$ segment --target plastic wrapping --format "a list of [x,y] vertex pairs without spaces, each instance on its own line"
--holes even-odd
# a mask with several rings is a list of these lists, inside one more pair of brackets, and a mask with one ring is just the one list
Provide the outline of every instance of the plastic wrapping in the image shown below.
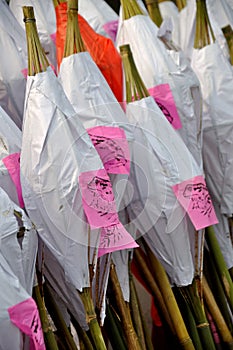
[[201,147],[201,104],[198,80],[187,61],[181,52],[167,51],[163,43],[157,37],[158,29],[148,17],[140,15],[141,16],[135,16],[127,20],[123,21],[118,33],[117,42],[117,46],[129,43],[131,48],[135,63],[142,79],[148,89],[161,84],[168,83],[172,91],[180,119],[183,127],[177,131],[180,135],[200,167],[202,166]]
[[0,3],[0,49],[1,53],[0,60],[0,105],[7,113],[17,125],[20,129],[22,125],[26,80],[22,71],[27,68],[26,51],[26,40],[24,32],[14,17],[5,1],[1,0]]

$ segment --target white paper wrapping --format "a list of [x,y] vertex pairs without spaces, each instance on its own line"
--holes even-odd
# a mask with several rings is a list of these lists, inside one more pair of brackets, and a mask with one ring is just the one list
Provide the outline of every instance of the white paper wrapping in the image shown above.
[[233,212],[233,186],[232,175],[233,167],[232,150],[233,146],[232,135],[233,131],[232,118],[232,100],[231,96],[233,87],[233,73],[231,65],[224,56],[216,42],[202,49],[193,51],[192,65],[201,83],[203,98],[203,158],[207,183],[210,190],[215,200],[220,206],[221,213],[231,216]]
[[[47,71],[28,78],[26,101],[25,108],[21,157],[21,181],[25,205],[30,217],[36,225],[39,235],[64,269],[67,281],[80,290],[84,287],[89,285],[89,278],[87,268],[88,227],[84,214],[78,180],[80,173],[103,168],[102,163],[84,128],[76,122],[74,128],[73,120],[76,114],[66,97],[52,70],[49,67]],[[91,230],[91,245],[95,246],[98,239],[98,230]],[[77,263],[77,255],[79,258]]]
[[[132,147],[133,137],[130,125],[121,107],[112,92],[100,71],[90,56],[88,52],[84,52],[69,56],[63,59],[60,67],[59,78],[66,94],[73,106],[77,114],[78,121],[82,123],[86,129],[98,126],[113,126],[122,128],[125,132],[129,146]],[[118,210],[123,209],[124,205],[122,201],[124,196],[125,188],[128,176],[120,174],[111,174],[111,180],[116,200]],[[121,274],[120,282],[123,281],[121,285],[124,297],[128,302],[129,292],[128,285],[126,286],[125,282],[128,278],[128,270],[122,269],[121,265],[116,267]],[[115,251],[114,256],[121,256],[123,253]],[[102,321],[104,317],[104,306],[101,311]]]
[[[35,271],[35,263],[37,251],[37,234],[30,221],[25,214],[24,211],[17,206],[12,202],[4,191],[0,187],[0,251],[8,263],[11,269],[17,277],[23,288],[30,294],[32,293],[33,280]],[[21,225],[24,229],[24,237],[20,239],[17,238],[17,234],[19,230],[18,220],[14,214],[15,210],[22,216]]]
[[12,271],[9,265],[6,260],[0,251],[0,279],[1,283],[0,294],[1,301],[0,306],[0,349],[3,350],[13,350],[11,349],[23,350],[23,338],[21,333],[17,327],[11,323],[8,312],[8,308],[25,300],[31,297],[25,290],[20,283],[19,280]]
[[[191,283],[193,276],[193,263],[189,238],[189,232],[191,235],[195,232],[185,212],[177,201],[172,189],[172,185],[201,174],[201,171],[195,162],[191,154],[188,150],[179,136],[164,117],[161,111],[154,101],[152,97],[148,97],[139,101],[134,102],[127,105],[127,115],[132,124],[135,137],[137,144],[132,155],[132,172],[134,176],[130,177],[129,185],[127,189],[126,195],[131,196],[127,209],[130,216],[130,220],[147,241],[154,253],[160,260],[169,275],[171,282],[180,285],[187,285]],[[132,194],[131,185],[135,189]],[[143,154],[143,157],[139,157],[138,154]]]
[[200,96],[198,92],[199,84],[187,61],[180,52],[169,55],[163,43],[157,38],[158,28],[145,16],[135,16],[127,20],[123,21],[118,33],[117,42],[117,46],[125,44],[129,44],[133,55],[134,60],[140,75],[147,88],[151,88],[159,84],[168,83],[172,91],[176,105],[183,127],[177,131],[181,136],[200,167],[202,166],[201,148],[200,105]]
[[17,20],[24,30],[25,26],[23,19],[23,15],[22,6],[33,6],[35,15],[37,28],[40,41],[51,64],[56,68],[57,64],[56,63],[56,48],[54,43],[51,37],[52,34],[56,33],[56,19],[54,6],[52,1],[46,0],[41,1],[31,0],[10,0],[9,6]]
[[177,6],[171,1],[164,1],[159,3],[159,7],[163,20],[170,18],[171,20],[173,29],[172,34],[172,41],[177,45],[179,45],[180,41],[179,22],[179,12]]
[[26,38],[22,29],[18,24],[5,1],[1,0],[0,3],[0,49],[1,53],[0,58],[0,105],[9,115],[12,118],[20,129],[22,125],[24,99],[26,84],[26,79],[21,71],[27,68],[26,51]]
[[18,198],[16,188],[11,178],[7,169],[2,161],[2,159],[8,156],[13,153],[18,153],[21,149],[21,131],[3,109],[0,106],[0,187],[7,193],[11,200],[18,205]]
[[118,20],[118,16],[114,10],[103,0],[83,0],[79,1],[79,14],[83,16],[92,28],[99,34],[106,36],[108,36],[106,32],[103,27],[105,24],[109,22]]

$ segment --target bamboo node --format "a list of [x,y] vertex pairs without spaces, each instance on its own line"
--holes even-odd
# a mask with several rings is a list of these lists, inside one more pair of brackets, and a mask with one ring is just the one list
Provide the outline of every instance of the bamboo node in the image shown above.
[[96,319],[96,314],[87,314],[86,316],[86,320],[87,324],[88,324],[92,323],[90,322]]
[[36,19],[34,18],[28,18],[24,17],[23,21],[26,23],[32,22],[36,22]]
[[203,322],[205,323],[202,323],[196,326],[198,328],[202,328],[209,327],[209,323],[207,322]]

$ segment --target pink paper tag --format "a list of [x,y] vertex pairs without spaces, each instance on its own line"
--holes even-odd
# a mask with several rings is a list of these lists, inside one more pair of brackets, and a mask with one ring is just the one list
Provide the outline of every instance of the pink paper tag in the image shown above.
[[16,187],[19,203],[20,207],[23,208],[24,208],[24,203],[22,195],[22,190],[20,180],[20,153],[14,153],[2,159],[2,161],[7,169],[11,178],[14,183]]
[[119,224],[110,226],[108,227],[102,228],[101,233],[100,242],[98,252],[98,257],[99,257],[105,254],[113,252],[119,250],[129,249],[138,247],[137,243],[136,243],[132,237],[125,229],[123,225],[119,222]]
[[183,207],[187,212],[196,230],[199,230],[204,228],[218,223],[214,208],[203,176],[196,176],[196,177],[182,182],[173,186],[173,190],[178,200]]
[[79,182],[81,190],[82,195],[82,199],[84,210],[91,228],[109,227],[107,226],[118,224],[119,221],[116,209],[112,187],[109,177],[107,174],[105,169],[100,169],[98,170],[85,172],[80,174],[79,178]]
[[128,144],[124,130],[118,127],[98,126],[97,127],[89,128],[88,133],[103,163],[105,168],[108,173],[119,174],[129,174],[130,170],[130,153],[129,149]]
[[150,94],[158,105],[167,119],[174,128],[174,129],[178,129],[182,128],[182,124],[179,116],[173,96],[172,92],[170,88],[169,84],[162,84],[157,86],[156,86],[149,89],[148,90]]
[[50,35],[50,36],[55,46],[56,46],[56,32]]
[[25,78],[26,80],[27,78],[28,72],[28,68],[24,68],[26,69],[21,70],[21,72]]
[[112,40],[114,43],[116,40],[116,36],[117,34],[119,21],[117,20],[115,20],[108,22],[102,26],[105,31],[109,36]]
[[20,330],[31,338],[30,346],[30,350],[46,350],[43,335],[41,324],[37,307],[35,301],[31,298],[26,300],[9,308],[8,309],[9,316],[12,323],[17,326]]

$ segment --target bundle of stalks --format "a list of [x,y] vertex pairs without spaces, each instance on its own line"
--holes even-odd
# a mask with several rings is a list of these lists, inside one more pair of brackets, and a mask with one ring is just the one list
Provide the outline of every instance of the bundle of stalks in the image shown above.
[[64,57],[70,56],[71,55],[75,53],[87,51],[85,49],[85,47],[81,37],[77,18],[78,10],[78,1],[76,0],[68,0],[68,6],[67,17],[68,15],[67,21],[66,38],[64,50]]
[[175,2],[179,11],[180,11],[184,8],[186,7],[187,1],[185,0],[176,0]]
[[228,46],[230,58],[230,62],[232,66],[233,64],[233,31],[231,25],[227,25],[227,26],[222,28],[222,31],[226,40]]
[[38,73],[45,71],[49,65],[49,64],[43,49],[40,43],[37,31],[36,25],[36,21],[34,16],[34,12],[32,7],[23,7],[24,20],[25,24],[26,34],[27,39],[28,59],[28,75],[33,76],[37,74]]
[[159,28],[162,23],[163,20],[161,14],[158,3],[160,2],[157,0],[147,0],[145,1],[149,15],[153,22],[154,22]]
[[223,256],[216,237],[215,235],[214,228],[212,227],[208,227],[206,231],[206,241],[209,249],[217,270],[220,279],[225,292],[225,295],[232,313],[233,313],[233,283],[230,274],[228,270]]
[[209,18],[207,10],[206,1],[207,0],[196,0],[197,11],[196,14],[196,30],[195,35],[194,48],[199,49],[200,49],[208,45],[210,45],[210,43],[215,41],[215,37],[214,34]]
[[123,20],[126,20],[134,16],[139,15],[143,15],[143,12],[139,5],[136,1],[124,0],[120,0],[121,2],[122,9],[123,15]]

